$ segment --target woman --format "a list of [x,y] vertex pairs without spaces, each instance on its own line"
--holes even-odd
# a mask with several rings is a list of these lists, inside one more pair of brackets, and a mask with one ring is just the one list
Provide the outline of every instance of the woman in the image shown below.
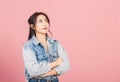
[[28,82],[59,82],[58,77],[58,76],[67,71],[70,67],[69,61],[65,51],[61,44],[56,40],[52,38],[51,38],[46,34],[51,31],[49,30],[50,22],[48,17],[45,13],[41,12],[37,12],[33,14],[32,14],[28,20],[28,22],[30,26],[29,30],[29,34],[28,41],[24,44],[23,49],[23,55],[25,66],[25,75]]

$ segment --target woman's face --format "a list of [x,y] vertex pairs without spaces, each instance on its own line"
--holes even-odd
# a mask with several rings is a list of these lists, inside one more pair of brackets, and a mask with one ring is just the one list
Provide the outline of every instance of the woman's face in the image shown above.
[[46,34],[47,33],[49,28],[49,24],[47,19],[44,15],[40,15],[38,16],[37,16],[35,28],[35,32],[37,33]]

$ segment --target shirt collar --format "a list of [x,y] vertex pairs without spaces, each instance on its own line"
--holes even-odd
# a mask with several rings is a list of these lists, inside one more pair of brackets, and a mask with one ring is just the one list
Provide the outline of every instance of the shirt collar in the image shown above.
[[[34,34],[32,38],[34,45],[38,45],[40,43],[35,36]],[[52,44],[55,40],[56,39],[50,38],[48,35],[47,37],[47,43],[48,43]]]
[[34,44],[34,45],[38,45],[40,43],[35,36],[35,35],[32,36],[32,40]]

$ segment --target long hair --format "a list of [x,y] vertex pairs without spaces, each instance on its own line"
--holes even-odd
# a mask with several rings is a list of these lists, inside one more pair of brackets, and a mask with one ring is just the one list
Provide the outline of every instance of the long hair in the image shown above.
[[[28,23],[30,27],[29,30],[28,40],[32,38],[33,35],[37,35],[35,34],[35,30],[31,28],[31,23],[34,27],[35,26],[37,18],[39,15],[44,15],[46,18],[50,26],[50,21],[48,17],[45,13],[41,12],[36,12],[30,16],[28,20]],[[48,32],[50,32],[52,35],[52,33],[49,29]],[[48,36],[47,33],[46,35]]]

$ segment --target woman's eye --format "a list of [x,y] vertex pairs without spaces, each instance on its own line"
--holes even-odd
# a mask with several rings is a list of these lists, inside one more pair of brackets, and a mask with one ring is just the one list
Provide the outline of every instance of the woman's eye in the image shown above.
[[42,20],[38,21],[42,23]]
[[49,21],[47,19],[43,20],[42,19],[38,21],[40,22],[38,23],[47,22]]

